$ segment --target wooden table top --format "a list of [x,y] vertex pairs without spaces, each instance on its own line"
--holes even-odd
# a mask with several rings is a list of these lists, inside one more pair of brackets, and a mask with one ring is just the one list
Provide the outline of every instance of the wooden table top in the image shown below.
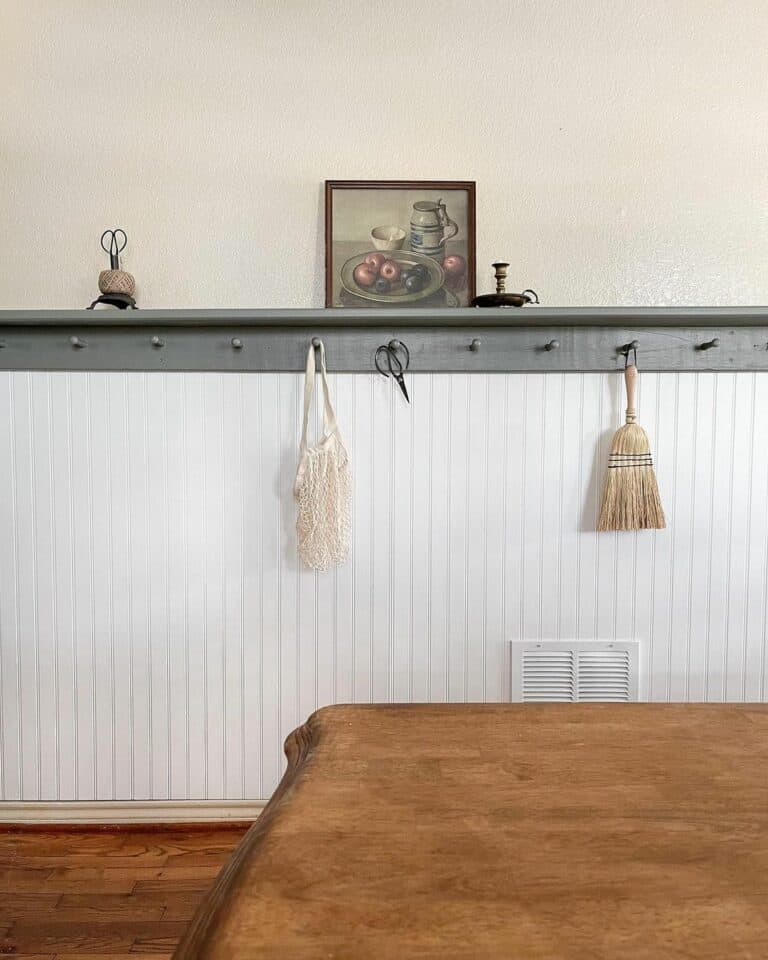
[[768,955],[768,705],[747,704],[489,705],[335,706],[317,712],[286,741],[289,768],[270,805],[243,841],[192,924],[176,960],[374,960],[534,960],[541,957],[562,960],[667,960],[673,958],[763,958]]

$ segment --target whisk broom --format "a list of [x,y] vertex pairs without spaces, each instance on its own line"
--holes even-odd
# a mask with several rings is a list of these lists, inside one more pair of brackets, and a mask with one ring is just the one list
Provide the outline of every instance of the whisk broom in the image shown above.
[[648,438],[644,429],[636,423],[636,394],[638,373],[636,363],[625,366],[624,374],[627,397],[626,423],[615,432],[612,445],[598,526],[599,531],[621,530],[660,529],[666,526],[653,465]]

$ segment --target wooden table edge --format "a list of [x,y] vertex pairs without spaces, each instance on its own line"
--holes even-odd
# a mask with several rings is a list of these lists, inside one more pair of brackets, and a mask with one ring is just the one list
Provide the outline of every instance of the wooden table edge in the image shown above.
[[316,711],[286,738],[284,749],[288,763],[286,770],[269,802],[222,869],[205,899],[195,914],[185,934],[173,954],[173,960],[197,960],[205,955],[210,934],[221,911],[226,905],[235,883],[235,878],[242,867],[269,832],[271,826],[284,802],[297,782],[319,740],[319,715],[334,707],[326,707]]

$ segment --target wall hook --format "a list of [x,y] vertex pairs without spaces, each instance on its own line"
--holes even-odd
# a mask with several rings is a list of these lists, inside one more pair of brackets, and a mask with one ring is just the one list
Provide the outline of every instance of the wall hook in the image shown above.
[[87,342],[83,340],[79,337],[75,335],[69,337],[69,341],[73,348],[80,349],[87,347]]
[[556,339],[552,339],[546,344],[544,348],[546,351],[550,351],[559,349],[560,345],[560,341]]
[[697,349],[704,350],[708,350],[714,348],[720,347],[720,340],[716,337],[709,341],[704,342],[699,345]]
[[625,370],[629,364],[629,357],[630,353],[633,353],[633,362],[636,367],[637,365],[637,351],[639,347],[639,341],[633,340],[621,347],[619,351],[624,357],[625,363]]
[[159,336],[156,335],[151,337],[151,343],[153,347],[157,348],[161,348],[165,346],[165,340]]
[[322,342],[320,338],[318,337],[313,337],[311,341],[312,345],[315,349],[320,349]]
[[232,347],[236,350],[239,350],[243,348],[243,343],[240,338],[234,337],[236,338],[232,338],[231,343]]
[[478,352],[480,350],[482,341],[478,338],[474,338],[471,342],[469,349],[474,352]]

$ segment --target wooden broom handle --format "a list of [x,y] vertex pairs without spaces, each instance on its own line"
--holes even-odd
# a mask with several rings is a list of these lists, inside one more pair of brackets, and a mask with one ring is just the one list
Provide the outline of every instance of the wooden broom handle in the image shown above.
[[626,367],[624,373],[627,398],[626,419],[627,424],[636,422],[636,402],[638,373],[636,365],[632,364]]

